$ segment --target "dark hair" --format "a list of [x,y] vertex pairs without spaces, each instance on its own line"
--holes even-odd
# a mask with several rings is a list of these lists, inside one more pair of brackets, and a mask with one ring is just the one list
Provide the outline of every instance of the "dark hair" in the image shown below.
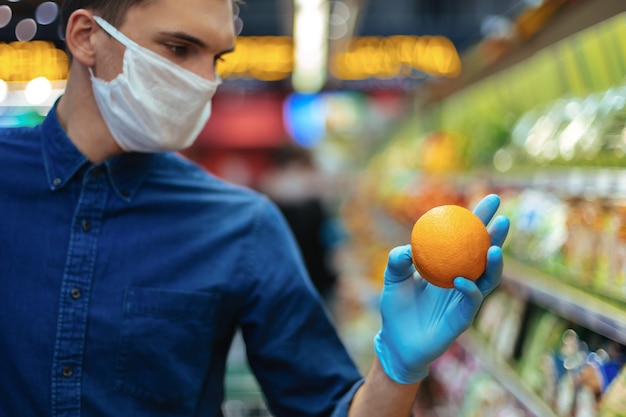
[[73,12],[80,9],[87,9],[97,13],[101,17],[106,20],[114,26],[119,27],[124,21],[127,10],[131,7],[150,0],[64,0],[61,9],[61,29],[64,34],[69,20]]

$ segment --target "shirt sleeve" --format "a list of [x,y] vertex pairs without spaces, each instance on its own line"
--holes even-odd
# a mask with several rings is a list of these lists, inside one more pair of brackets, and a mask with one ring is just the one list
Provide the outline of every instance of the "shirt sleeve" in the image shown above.
[[357,390],[364,384],[364,379],[361,379],[355,383],[347,393],[339,402],[335,408],[333,413],[331,417],[347,417],[352,400]]
[[261,201],[248,253],[247,278],[250,282],[244,310],[240,322],[250,366],[262,389],[268,406],[275,417],[324,417],[345,416],[355,391],[361,383],[362,377],[338,336],[332,320],[307,275],[302,258],[286,222],[275,205],[267,200]]

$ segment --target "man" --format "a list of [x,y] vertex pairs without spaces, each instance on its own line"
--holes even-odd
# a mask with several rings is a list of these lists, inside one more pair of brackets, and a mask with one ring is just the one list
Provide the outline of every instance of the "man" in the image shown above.
[[[256,193],[221,182],[172,152],[189,146],[210,114],[210,99],[217,86],[215,63],[235,45],[231,0],[66,0],[62,9],[67,47],[72,59],[67,90],[40,127],[0,131],[0,216],[0,293],[3,301],[0,310],[0,415],[14,417],[171,416],[220,416],[226,358],[234,332],[241,328],[250,364],[276,417],[339,416],[407,416],[421,380],[427,375],[428,366],[469,326],[484,296],[499,284],[502,262],[500,247],[507,233],[508,219],[499,216],[491,222],[492,246],[485,274],[476,284],[460,277],[454,290],[437,289],[415,277],[407,245],[391,251],[380,303],[384,323],[374,342],[377,356],[366,379],[361,377],[338,339],[311,284],[293,238],[275,206]],[[496,212],[499,199],[488,195],[475,210],[487,225]]]

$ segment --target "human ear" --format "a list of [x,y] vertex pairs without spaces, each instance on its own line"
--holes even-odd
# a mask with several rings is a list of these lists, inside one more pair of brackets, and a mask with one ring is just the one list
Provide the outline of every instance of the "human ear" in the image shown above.
[[93,18],[92,14],[88,10],[82,9],[78,9],[72,13],[67,23],[65,38],[66,46],[73,59],[88,67],[94,66],[96,53],[95,44],[93,36],[99,29]]

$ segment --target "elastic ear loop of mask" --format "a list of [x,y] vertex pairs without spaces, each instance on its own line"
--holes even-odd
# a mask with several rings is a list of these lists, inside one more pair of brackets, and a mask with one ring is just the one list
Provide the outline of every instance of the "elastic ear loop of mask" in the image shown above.
[[[131,48],[153,56],[156,59],[165,65],[177,65],[165,58],[151,51],[141,47],[104,19],[98,16],[94,16],[95,20],[102,29],[127,48]],[[202,77],[197,74],[182,67],[176,66],[182,71],[198,83],[205,83],[207,88],[216,88],[223,82],[217,73],[215,73],[215,80],[211,81]]]

